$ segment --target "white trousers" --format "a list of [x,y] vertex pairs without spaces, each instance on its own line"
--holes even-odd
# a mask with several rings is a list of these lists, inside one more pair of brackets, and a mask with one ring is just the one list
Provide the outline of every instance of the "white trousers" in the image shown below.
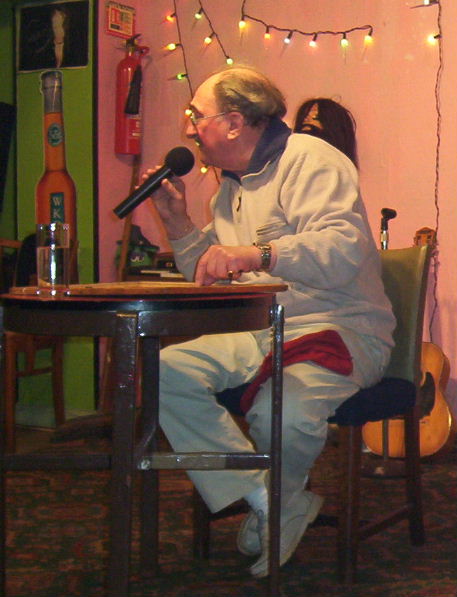
[[[228,388],[235,387],[253,379],[270,347],[270,330],[264,331],[202,336],[194,340],[166,347],[161,351],[160,374],[160,424],[174,451],[250,452],[254,450],[252,443],[243,433],[227,410],[216,401],[214,394]],[[341,334],[353,358],[353,372],[350,376],[339,375],[311,362],[298,363],[284,368],[283,416],[282,495],[287,495],[302,488],[305,479],[324,446],[327,434],[327,419],[343,401],[363,387],[371,385],[380,379],[387,363],[390,350],[374,338],[360,336],[349,330],[332,327]],[[188,471],[190,477],[211,511],[215,512],[245,496],[265,483],[265,471],[224,471]],[[268,380],[260,389],[246,418],[250,428],[249,434],[260,452],[269,449],[270,433],[271,384]],[[290,340],[303,334],[329,328],[329,326],[314,326],[304,329],[289,329],[285,331],[285,340]]]

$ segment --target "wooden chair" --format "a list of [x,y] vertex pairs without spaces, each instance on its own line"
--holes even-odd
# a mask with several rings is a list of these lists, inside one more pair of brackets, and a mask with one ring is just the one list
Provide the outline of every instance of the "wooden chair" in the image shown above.
[[[55,421],[58,426],[65,422],[65,415],[63,381],[63,351],[64,341],[63,337],[53,336],[41,336],[11,332],[6,332],[4,340],[4,384],[5,406],[5,443],[7,452],[14,452],[16,447],[15,434],[15,411],[17,399],[17,389],[18,379],[22,377],[39,375],[51,373]],[[28,237],[23,244],[19,241],[6,239],[0,239],[0,280],[2,292],[7,292],[10,286],[14,286],[17,282],[22,285],[29,282],[29,271],[33,272],[35,266],[33,242],[33,238]],[[36,366],[36,353],[42,350],[51,350],[51,364],[44,366]],[[23,354],[24,364],[22,368],[18,366],[18,356]],[[30,264],[30,255],[33,256]],[[28,267],[23,267],[23,263]]]
[[[395,345],[385,377],[373,387],[361,390],[351,397],[340,406],[329,422],[337,425],[340,478],[339,489],[337,530],[337,548],[339,576],[343,582],[350,583],[356,581],[357,559],[359,542],[404,519],[408,519],[411,544],[420,545],[425,541],[422,506],[419,440],[419,405],[416,401],[421,380],[420,363],[424,312],[430,256],[430,246],[381,251],[383,282],[397,320],[394,336]],[[394,416],[401,416],[404,420],[405,442],[405,461],[404,472],[406,491],[406,501],[396,509],[390,507],[386,515],[367,522],[360,522],[360,507],[362,476],[362,427],[366,422],[389,419]],[[194,491],[194,555],[208,558],[211,514],[198,494]],[[236,402],[242,394],[243,386],[233,391],[226,390],[220,397],[221,401],[236,413]],[[214,518],[221,518],[224,513],[218,513]]]

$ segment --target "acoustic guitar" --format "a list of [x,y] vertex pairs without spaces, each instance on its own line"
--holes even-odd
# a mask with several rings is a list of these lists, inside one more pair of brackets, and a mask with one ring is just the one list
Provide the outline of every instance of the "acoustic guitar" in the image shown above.
[[[444,453],[452,447],[457,433],[457,425],[449,408],[445,395],[445,390],[449,379],[450,369],[449,360],[440,348],[431,342],[423,342],[422,346],[421,361],[422,379],[417,402],[420,408],[419,433],[421,458]],[[374,454],[387,456],[391,458],[403,458],[405,454],[404,423],[402,418],[392,418],[387,422],[388,428],[387,433],[383,433],[383,422],[370,422],[365,424],[362,431],[365,444]],[[422,228],[416,232],[414,240],[416,245],[430,244],[435,247],[436,236],[435,231],[429,228]],[[383,444],[383,440],[387,435],[388,441],[388,450]]]

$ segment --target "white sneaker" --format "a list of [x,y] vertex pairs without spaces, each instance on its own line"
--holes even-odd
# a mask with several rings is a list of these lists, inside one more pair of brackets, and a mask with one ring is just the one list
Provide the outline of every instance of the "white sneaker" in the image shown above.
[[[322,506],[324,499],[320,496],[308,491],[301,491],[292,496],[281,508],[280,531],[280,566],[286,563],[293,554],[309,524],[315,520]],[[250,568],[252,576],[259,578],[267,576],[269,572],[269,549],[268,520],[263,511],[260,515],[252,514],[256,521],[257,538],[260,557]],[[242,537],[238,536],[238,546],[252,551],[255,547],[255,542],[251,539],[253,522],[246,519],[245,524],[241,526],[246,529]]]
[[257,514],[251,509],[242,522],[237,535],[237,546],[239,551],[245,555],[250,556],[260,555],[261,549],[259,527],[259,520]]

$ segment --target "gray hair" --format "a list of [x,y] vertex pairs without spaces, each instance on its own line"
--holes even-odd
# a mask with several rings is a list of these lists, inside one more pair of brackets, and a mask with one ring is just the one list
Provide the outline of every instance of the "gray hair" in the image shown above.
[[285,115],[287,110],[284,97],[280,90],[263,74],[250,67],[235,66],[223,70],[216,74],[216,82],[214,86],[215,97],[220,110],[225,112],[236,111],[241,113],[245,118],[247,123],[252,126],[257,126],[276,117],[281,118]]

